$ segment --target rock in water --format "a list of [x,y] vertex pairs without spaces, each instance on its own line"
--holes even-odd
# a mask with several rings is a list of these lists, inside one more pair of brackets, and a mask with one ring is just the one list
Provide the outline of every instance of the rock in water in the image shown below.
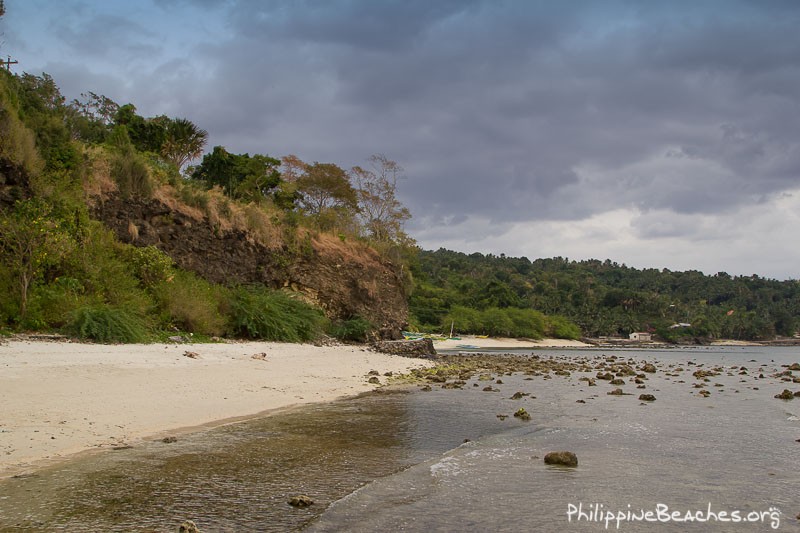
[[309,497],[305,495],[298,495],[291,498],[287,503],[293,507],[304,508],[314,504],[314,501]]
[[178,533],[200,533],[200,531],[192,520],[187,520],[180,525],[178,529]]
[[786,389],[785,388],[783,392],[779,394],[774,396],[775,398],[785,400],[790,400],[794,398],[794,394],[790,391]]
[[647,363],[642,367],[642,371],[644,372],[651,373],[655,373],[656,371],[656,367],[652,364],[651,363]]
[[577,457],[573,452],[565,451],[557,451],[555,452],[550,452],[545,455],[544,460],[545,464],[554,465],[560,465],[570,467],[578,467],[578,461]]
[[529,414],[524,408],[520,408],[515,412],[513,416],[525,421],[531,420],[531,416]]
[[650,394],[642,394],[638,397],[640,401],[644,401],[651,402],[656,400],[655,396],[654,396]]
[[607,395],[623,395],[624,393],[622,389],[621,388],[617,388],[613,390],[608,392],[607,391]]

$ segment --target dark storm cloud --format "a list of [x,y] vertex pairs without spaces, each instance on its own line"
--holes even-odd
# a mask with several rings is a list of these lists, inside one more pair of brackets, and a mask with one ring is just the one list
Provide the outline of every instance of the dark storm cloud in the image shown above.
[[[197,39],[148,68],[131,70],[125,84],[139,108],[190,118],[211,132],[211,142],[239,152],[294,153],[310,161],[331,161],[346,167],[362,163],[372,153],[383,153],[405,166],[407,178],[400,183],[402,199],[412,208],[418,228],[433,222],[454,225],[466,213],[496,224],[536,220],[577,220],[618,208],[685,214],[725,212],[745,204],[763,202],[800,185],[800,5],[795,2],[691,1],[668,2],[377,1],[155,0],[158,11],[180,20],[191,10],[189,27],[201,21],[223,21],[214,37]],[[77,51],[89,46],[83,34],[95,30],[107,53],[127,58],[139,46],[157,46],[158,38],[138,39],[140,21],[125,24],[114,16],[88,18],[60,29],[62,39]],[[689,224],[642,218],[634,219],[642,236],[691,236]]]
[[798,42],[794,36],[798,10],[790,4],[771,4],[767,10],[749,3],[679,3],[668,10],[631,3],[575,4],[560,8],[548,3],[490,2],[453,3],[409,2],[272,3],[240,2],[232,7],[232,22],[238,37],[225,44],[224,58],[262,53],[248,62],[249,70],[228,64],[224,70],[244,74],[247,87],[269,82],[273,90],[257,91],[238,104],[263,105],[269,132],[289,129],[293,135],[277,143],[281,148],[355,162],[374,151],[385,152],[407,166],[407,201],[421,214],[435,209],[445,217],[461,211],[483,215],[494,221],[540,218],[580,218],[620,204],[647,209],[665,208],[688,213],[728,209],[798,184],[798,146],[789,134],[797,127]]

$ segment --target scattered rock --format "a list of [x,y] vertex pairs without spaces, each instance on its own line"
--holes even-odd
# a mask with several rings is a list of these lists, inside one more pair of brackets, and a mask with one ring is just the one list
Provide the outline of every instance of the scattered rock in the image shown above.
[[482,391],[487,392],[499,392],[499,390],[494,388],[491,386],[487,386],[483,388]]
[[612,379],[610,382],[611,385],[617,385],[617,386],[626,384],[624,380],[619,378],[614,378],[616,379]]
[[527,393],[525,393],[518,391],[519,392],[515,392],[513,396],[509,399],[516,400],[518,400],[523,398],[524,397],[530,395]]
[[250,357],[253,359],[265,361],[266,359],[267,354],[264,352],[260,353],[254,354]]
[[426,385],[420,388],[422,389],[419,390],[427,392],[432,391],[432,389],[430,385]]
[[697,393],[700,395],[704,397],[707,397],[711,395],[710,391],[706,390],[701,390]]
[[300,508],[304,508],[314,504],[314,501],[309,497],[305,495],[298,495],[291,498],[287,503],[294,507]]
[[607,395],[624,395],[623,389],[619,388],[614,389],[614,390],[607,392]]
[[374,376],[373,376],[368,379],[368,383],[373,384],[380,384],[380,380],[378,377]]
[[180,525],[178,529],[178,533],[201,533],[194,522],[190,520],[186,520]]
[[614,375],[609,372],[598,372],[596,376],[597,379],[605,380],[610,381],[614,379]]
[[643,372],[652,373],[656,373],[657,369],[656,368],[653,364],[649,363],[645,364],[641,369]]
[[788,367],[788,370],[796,371],[800,371],[800,363],[794,363]]
[[374,376],[378,376],[381,374],[376,370],[370,370],[367,374],[367,375]]
[[655,396],[651,394],[642,394],[638,397],[640,401],[652,402],[656,400]]
[[393,376],[393,372],[392,371],[388,371],[383,374],[386,377],[391,377]]
[[172,336],[168,337],[168,340],[175,343],[181,343],[185,342],[185,340],[183,336]]
[[177,437],[173,436],[169,436],[162,439],[162,443],[164,443],[168,444],[177,442]]
[[578,461],[577,457],[573,452],[565,451],[558,451],[556,452],[550,452],[545,455],[544,460],[545,464],[552,465],[558,465],[570,467],[578,467]]
[[576,403],[586,404],[585,400],[581,399],[577,400],[576,399]]
[[774,396],[775,398],[785,400],[791,400],[794,398],[794,394],[790,391],[787,389],[783,389],[785,390],[781,393]]
[[435,359],[437,355],[431,338],[422,338],[424,339],[385,341],[379,341],[372,344],[372,349],[376,351],[389,354],[416,358]]
[[513,416],[521,419],[522,420],[527,421],[531,420],[531,416],[529,414],[524,408],[520,408],[515,412]]
[[199,359],[200,357],[200,355],[196,352],[189,351],[185,351],[183,355],[184,356],[193,359]]

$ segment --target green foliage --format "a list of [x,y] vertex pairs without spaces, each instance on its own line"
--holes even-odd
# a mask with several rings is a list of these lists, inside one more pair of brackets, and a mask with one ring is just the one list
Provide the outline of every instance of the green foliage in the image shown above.
[[[579,337],[581,330],[586,336],[625,335],[635,331],[656,331],[663,339],[706,338],[762,339],[778,334],[789,336],[795,333],[800,315],[800,284],[795,281],[776,281],[753,276],[732,277],[724,273],[708,276],[696,271],[678,272],[652,269],[638,270],[611,262],[594,260],[576,262],[561,258],[530,260],[523,258],[477,254],[470,255],[441,249],[437,251],[420,251],[411,264],[416,286],[410,300],[411,320],[423,326],[442,326],[450,313],[463,313],[459,308],[470,308],[482,311],[491,307],[506,309],[529,308],[547,314],[550,325],[545,327],[544,334],[570,338]],[[460,331],[487,331],[486,323]],[[689,323],[692,327],[670,328],[675,323]]]
[[114,155],[111,162],[111,175],[117,184],[121,195],[124,199],[135,198],[148,198],[152,195],[153,189],[153,185],[149,173],[148,167],[140,156],[132,150],[128,150]]
[[284,208],[292,208],[294,196],[279,188],[282,182],[278,168],[280,161],[265,155],[234,154],[230,153],[221,146],[215,146],[212,151],[204,156],[201,164],[194,168],[190,175],[192,179],[204,181],[209,189],[216,185],[220,186],[229,197],[239,199],[243,201],[260,203],[269,198],[280,204]]
[[373,324],[360,316],[356,316],[347,320],[338,321],[332,324],[329,332],[334,337],[342,341],[367,342],[369,333],[375,328]]
[[83,307],[76,312],[72,321],[66,328],[67,332],[82,339],[87,339],[102,343],[141,343],[147,340],[147,331],[143,320],[139,317],[126,310],[109,306],[98,306],[94,307]]
[[154,246],[136,247],[131,246],[125,248],[123,253],[126,260],[131,266],[133,270],[133,274],[140,280],[144,287],[151,288],[159,284],[169,281],[175,274],[173,267],[173,260],[165,253]]
[[18,320],[24,320],[27,311],[28,297],[31,288],[39,279],[46,269],[59,262],[74,244],[57,219],[51,216],[52,206],[37,198],[17,202],[13,210],[0,213],[0,260],[7,268],[14,280],[15,293],[19,303]]
[[232,335],[267,340],[289,342],[304,342],[312,340],[320,334],[325,321],[323,314],[317,309],[282,291],[272,291],[257,287],[248,287],[235,290],[230,303],[230,321],[229,329]]
[[220,310],[223,303],[227,296],[225,289],[213,285],[191,273],[178,271],[171,276],[153,285],[153,292],[161,318],[161,322],[164,327],[176,327],[182,331],[190,332],[201,335],[214,336],[224,334],[226,321]]

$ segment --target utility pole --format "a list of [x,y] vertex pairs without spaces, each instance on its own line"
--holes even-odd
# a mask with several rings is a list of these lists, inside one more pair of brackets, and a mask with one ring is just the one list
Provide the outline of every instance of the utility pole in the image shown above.
[[18,61],[14,60],[11,60],[11,56],[7,56],[7,60],[0,60],[0,65],[4,65],[7,71],[10,71],[10,66],[13,64],[18,64]]

